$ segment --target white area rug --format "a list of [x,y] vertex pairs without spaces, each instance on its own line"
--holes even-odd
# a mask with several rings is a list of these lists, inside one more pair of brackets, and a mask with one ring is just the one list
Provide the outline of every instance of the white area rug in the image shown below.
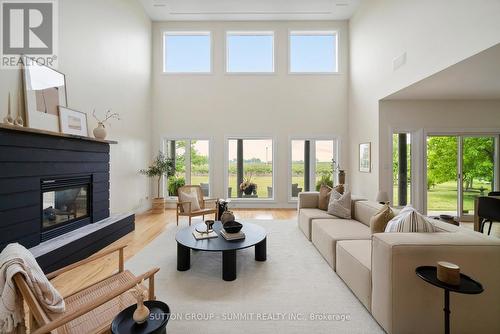
[[172,317],[167,327],[167,333],[363,333],[384,333],[381,328],[343,282],[329,266],[319,253],[300,231],[295,221],[246,220],[264,227],[268,231],[267,244],[267,262],[258,262],[254,261],[254,247],[237,252],[237,280],[230,282],[223,281],[221,276],[222,264],[222,253],[191,252],[191,270],[179,273],[176,269],[176,247],[175,234],[178,228],[173,225],[126,263],[126,267],[136,274],[142,273],[156,266],[160,268],[156,282],[156,293],[158,299],[167,303],[171,309]]

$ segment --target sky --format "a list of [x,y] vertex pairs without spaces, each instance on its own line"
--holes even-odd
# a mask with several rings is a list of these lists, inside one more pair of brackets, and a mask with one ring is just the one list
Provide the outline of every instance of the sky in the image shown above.
[[[290,38],[290,72],[329,72],[336,71],[336,35],[314,35],[292,34]],[[210,72],[211,60],[211,35],[165,35],[165,67],[168,72]],[[273,35],[229,35],[227,43],[228,65],[229,72],[272,72],[274,67],[273,54]]]

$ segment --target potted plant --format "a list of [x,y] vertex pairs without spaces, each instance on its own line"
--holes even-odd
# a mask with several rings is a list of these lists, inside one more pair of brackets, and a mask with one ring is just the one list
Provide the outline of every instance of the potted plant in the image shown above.
[[257,192],[257,186],[256,184],[252,182],[252,175],[247,175],[249,176],[244,177],[243,181],[240,185],[240,190],[244,192],[244,194],[248,196],[253,194],[254,196]]
[[174,160],[167,157],[160,151],[158,155],[154,160],[152,164],[146,169],[141,170],[140,173],[150,178],[157,177],[157,197],[153,199],[152,204],[152,209],[153,213],[163,213],[165,209],[165,201],[163,197],[160,197],[160,189],[162,177],[165,176],[169,177],[175,175],[175,165]]
[[120,120],[120,117],[118,113],[112,113],[111,110],[108,110],[104,118],[98,118],[96,115],[95,109],[94,109],[92,114],[98,123],[98,125],[93,131],[95,138],[100,139],[105,139],[107,135],[106,129],[105,126],[107,122],[111,119],[115,119]]
[[185,185],[185,178],[180,176],[172,175],[174,176],[169,177],[168,180],[168,192],[170,196],[178,196],[178,189],[183,186]]
[[342,170],[339,163],[334,159],[333,158],[332,163],[334,173],[338,173],[338,180],[339,184],[345,184],[345,179],[346,177],[345,170]]

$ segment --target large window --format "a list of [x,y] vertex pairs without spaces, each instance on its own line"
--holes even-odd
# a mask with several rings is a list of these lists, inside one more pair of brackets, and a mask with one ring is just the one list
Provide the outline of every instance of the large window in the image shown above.
[[226,40],[226,63],[226,68],[228,73],[270,73],[274,72],[274,32],[228,32]]
[[291,73],[333,73],[338,72],[338,52],[337,33],[325,31],[290,31],[289,44],[290,60],[289,69]]
[[180,140],[174,139],[167,139],[165,142],[165,149],[167,156],[175,160],[175,175],[166,179],[166,189],[169,196],[172,197],[177,196],[177,190],[180,186],[187,185],[200,185],[205,196],[210,196],[210,145],[208,140],[184,139]]
[[337,140],[311,139],[293,139],[291,142],[291,165],[289,191],[290,199],[296,199],[299,192],[319,190],[322,184],[325,184],[332,187],[337,181],[337,176],[334,172],[334,168],[338,163],[338,145]]
[[393,168],[393,198],[392,202],[394,206],[402,207],[411,203],[411,186],[412,182],[411,153],[411,133],[402,132],[393,134],[393,160],[392,164]]
[[273,140],[265,138],[260,139],[248,139],[232,138],[228,140],[228,186],[227,193],[229,198],[258,199],[269,199],[274,198],[273,179]]
[[207,73],[211,72],[211,41],[210,32],[164,32],[164,73]]

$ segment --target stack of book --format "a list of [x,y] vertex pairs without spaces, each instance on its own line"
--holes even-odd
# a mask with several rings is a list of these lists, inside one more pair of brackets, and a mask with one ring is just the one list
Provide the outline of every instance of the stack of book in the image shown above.
[[236,240],[240,240],[245,238],[245,236],[244,232],[241,231],[236,233],[227,233],[223,228],[220,232],[220,233],[226,240],[231,241]]
[[202,240],[207,239],[216,238],[219,236],[213,231],[212,231],[209,233],[201,233],[195,230],[194,232],[193,230],[193,235],[196,240]]

